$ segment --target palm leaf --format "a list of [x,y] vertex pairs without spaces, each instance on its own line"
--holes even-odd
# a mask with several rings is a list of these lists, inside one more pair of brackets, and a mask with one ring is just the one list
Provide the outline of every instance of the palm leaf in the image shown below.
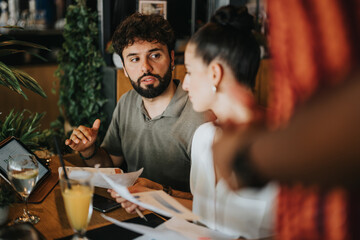
[[16,92],[20,94],[26,99],[28,99],[26,95],[22,90],[19,83],[12,70],[6,66],[3,62],[0,61],[0,80],[1,84]]
[[36,93],[45,98],[47,98],[47,96],[37,81],[28,74],[27,73],[17,69],[13,68],[11,68],[12,71],[15,76],[18,80],[21,85]]
[[14,54],[21,53],[27,53],[40,59],[46,62],[48,62],[46,61],[48,60],[43,57],[35,53],[29,51],[16,49],[0,49],[0,57],[2,57]]
[[11,49],[0,49],[0,57],[5,57],[3,56],[11,55],[13,54],[26,52],[25,50]]
[[41,56],[37,54],[32,52],[26,51],[27,53],[40,59],[45,62],[48,62],[48,60]]
[[35,48],[41,49],[49,51],[51,51],[51,50],[41,45],[37,44],[24,41],[16,40],[10,40],[6,41],[0,42],[0,47],[4,46],[17,45],[25,46]]
[[[0,85],[5,86],[23,96],[26,100],[28,99],[26,95],[23,91],[21,87],[22,86],[40,95],[45,98],[47,97],[45,93],[38,83],[34,80],[31,76],[24,72],[7,66],[2,62],[0,62]],[[0,47],[18,45],[23,46],[45,50],[49,51],[51,50],[41,45],[24,41],[14,40],[8,40],[6,41],[0,41]],[[45,61],[47,61],[46,59],[35,53],[30,52],[26,50],[18,49],[0,49],[0,57],[2,57],[18,53],[27,53]],[[1,28],[22,29],[21,27],[11,26],[4,26]]]
[[[22,27],[10,25],[6,26],[0,26],[0,28],[7,28],[11,29],[24,30],[24,28]],[[0,33],[0,36],[4,35]]]

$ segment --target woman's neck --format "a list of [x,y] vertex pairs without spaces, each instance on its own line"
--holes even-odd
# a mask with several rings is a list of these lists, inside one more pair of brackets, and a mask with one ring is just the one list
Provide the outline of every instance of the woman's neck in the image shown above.
[[220,123],[230,121],[237,124],[240,124],[249,122],[251,118],[251,112],[240,102],[236,102],[236,100],[232,99],[228,94],[219,92],[215,102],[214,103],[211,109],[214,113],[216,115],[217,119]]

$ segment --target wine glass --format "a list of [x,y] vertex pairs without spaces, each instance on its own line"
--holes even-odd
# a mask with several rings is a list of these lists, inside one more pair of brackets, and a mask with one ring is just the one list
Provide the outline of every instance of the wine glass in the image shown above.
[[94,188],[92,182],[91,183],[92,175],[90,172],[80,171],[80,174],[77,175],[76,179],[66,179],[62,174],[60,180],[61,194],[62,193],[65,208],[69,223],[75,232],[73,239],[86,239],[86,231],[89,221],[91,217],[93,208],[92,205],[92,200]]
[[36,157],[31,154],[18,154],[13,156],[9,156],[7,168],[8,172],[8,176],[14,188],[20,195],[25,203],[25,207],[23,213],[23,215],[15,219],[15,223],[29,222],[33,224],[38,223],[40,219],[39,217],[31,214],[28,210],[28,198],[32,190],[36,184],[39,169]]

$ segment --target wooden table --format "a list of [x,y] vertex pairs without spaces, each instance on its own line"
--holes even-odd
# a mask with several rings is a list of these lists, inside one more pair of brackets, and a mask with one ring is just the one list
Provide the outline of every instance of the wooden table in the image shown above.
[[[42,203],[36,204],[29,204],[28,207],[30,212],[40,217],[40,222],[34,225],[47,239],[51,239],[64,237],[74,233],[68,222],[64,207],[63,201],[59,184],[57,184],[53,190],[49,194]],[[94,210],[88,227],[89,230],[112,224],[100,216],[100,212]],[[106,214],[106,215],[121,221],[129,219],[138,216],[133,214],[128,214],[124,209],[120,208]],[[9,220],[11,221],[22,214],[25,203],[15,203],[10,208]],[[71,165],[82,166],[84,165],[81,159],[74,155],[69,155],[64,157],[68,164]],[[56,172],[59,165],[59,161],[57,157],[54,157],[49,165],[53,172]],[[105,189],[96,188],[95,192],[101,195],[111,198]]]

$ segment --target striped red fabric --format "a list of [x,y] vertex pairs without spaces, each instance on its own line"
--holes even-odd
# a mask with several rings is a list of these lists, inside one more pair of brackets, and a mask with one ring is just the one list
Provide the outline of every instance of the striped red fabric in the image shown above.
[[[268,4],[270,33],[269,38],[271,53],[273,60],[273,80],[271,84],[269,122],[275,128],[285,126],[298,106],[306,101],[319,90],[326,87],[332,87],[344,80],[349,73],[360,66],[360,0],[269,0]],[[358,227],[360,216],[360,204],[359,194],[347,192],[343,189],[334,189],[324,192],[320,191],[316,186],[306,187],[299,185],[293,186],[282,186],[278,199],[277,220],[277,235],[279,239],[332,239],[336,240],[347,239],[359,239],[360,231]]]

